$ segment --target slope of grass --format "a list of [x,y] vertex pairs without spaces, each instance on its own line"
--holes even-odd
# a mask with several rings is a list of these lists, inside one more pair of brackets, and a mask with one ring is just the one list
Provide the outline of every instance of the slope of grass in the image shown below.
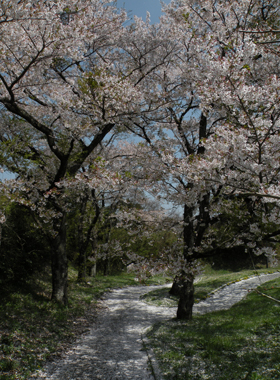
[[[201,277],[197,279],[198,281],[195,285],[195,302],[197,303],[202,300],[207,298],[209,294],[217,289],[222,286],[238,281],[263,273],[270,273],[274,272],[270,269],[263,269],[255,271],[251,270],[245,270],[238,272],[233,272],[218,270],[220,271],[215,271],[207,267],[204,273]],[[149,304],[158,306],[175,307],[177,306],[179,297],[171,295],[169,293],[170,288],[164,288],[152,291],[142,296],[142,300]]]
[[[41,276],[23,287],[12,289],[8,289],[5,293],[1,292],[0,313],[0,380],[16,380],[29,379],[32,372],[41,368],[46,361],[58,356],[74,341],[75,337],[87,330],[94,322],[98,311],[101,306],[99,300],[103,294],[111,289],[130,285],[135,286],[140,284],[134,279],[134,274],[122,274],[118,276],[98,276],[94,278],[89,278],[86,284],[76,284],[77,272],[71,267],[69,273],[69,307],[63,307],[50,301],[51,291],[51,279],[49,275]],[[165,282],[165,278],[160,277],[148,280],[148,284],[159,284]]]
[[[238,380],[242,379],[259,380],[280,379],[280,303],[262,296],[256,292],[252,292],[242,301],[227,311],[216,312],[200,316],[195,316],[192,321],[185,322],[173,320],[154,326],[148,335],[152,347],[160,364],[165,379],[172,380],[200,380],[204,379],[227,380]],[[263,285],[258,290],[280,301],[280,279],[276,279]]]

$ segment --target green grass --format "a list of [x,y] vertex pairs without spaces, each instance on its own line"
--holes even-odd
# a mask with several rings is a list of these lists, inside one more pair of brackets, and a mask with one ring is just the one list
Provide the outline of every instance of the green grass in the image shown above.
[[[215,271],[207,267],[204,273],[195,285],[195,302],[197,303],[202,300],[206,299],[210,293],[222,286],[244,279],[257,274],[266,273],[270,273],[274,272],[270,269],[263,269],[255,271],[251,270],[244,270],[239,272],[219,271]],[[175,296],[169,294],[169,288],[163,288],[152,291],[142,296],[142,300],[149,304],[157,306],[175,307],[177,306],[179,297]]]
[[[94,278],[89,278],[86,284],[76,284],[77,272],[71,267],[69,273],[69,307],[63,307],[50,301],[51,291],[51,277],[47,274],[21,288],[9,289],[5,293],[1,292],[0,313],[0,380],[29,379],[32,372],[42,367],[46,361],[60,355],[71,342],[93,324],[100,306],[98,301],[104,293],[113,288],[135,285],[139,285],[132,274],[124,274],[117,276],[98,276]],[[159,284],[167,281],[162,277],[157,277],[146,282],[150,284]]]
[[[165,379],[172,380],[200,380],[204,379],[227,380],[238,380],[242,379],[259,380],[280,379],[280,304],[253,291],[242,301],[227,311],[216,312],[194,317],[193,321],[185,321],[171,320],[165,323],[155,325],[148,335],[151,344],[159,361]],[[280,300],[280,278],[262,285],[259,289],[266,294]]]
[[175,307],[178,303],[178,297],[173,295],[170,295],[169,292],[170,288],[164,288],[160,289],[157,289],[153,291],[147,293],[142,296],[141,295],[141,299],[147,303],[147,304],[157,306],[171,307]]

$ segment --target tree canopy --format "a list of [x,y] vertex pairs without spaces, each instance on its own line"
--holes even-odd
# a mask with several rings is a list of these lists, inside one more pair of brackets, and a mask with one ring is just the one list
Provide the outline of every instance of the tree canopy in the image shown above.
[[[118,204],[109,218],[115,218],[130,230],[138,224],[170,225],[177,237],[176,249],[164,249],[155,259],[155,266],[172,268],[180,282],[179,318],[191,318],[193,299],[193,282],[198,260],[239,248],[245,251],[273,256],[279,239],[279,116],[279,70],[279,5],[277,1],[253,0],[202,1],[176,0],[163,7],[164,14],[159,24],[152,25],[137,18],[128,26],[125,12],[102,0],[79,0],[69,5],[66,1],[40,2],[10,0],[1,3],[0,28],[1,61],[0,66],[0,141],[1,145],[0,162],[2,169],[14,173],[15,179],[0,182],[6,198],[32,210],[35,222],[48,236],[52,252],[53,300],[67,304],[67,218],[76,199],[81,211],[73,213],[78,226],[81,261],[95,226],[102,222],[102,202],[108,205]],[[180,229],[159,210],[145,209],[148,195],[184,209]],[[125,248],[128,259],[136,261],[136,255]],[[152,226],[138,230],[146,234],[154,231]],[[5,223],[4,210],[0,214],[0,222]]]

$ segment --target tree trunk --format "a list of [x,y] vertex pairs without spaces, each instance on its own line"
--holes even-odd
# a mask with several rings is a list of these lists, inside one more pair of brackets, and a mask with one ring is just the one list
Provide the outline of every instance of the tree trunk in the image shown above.
[[103,275],[106,276],[109,274],[109,260],[107,256],[105,260],[103,260],[103,266],[104,264],[103,269]]
[[178,305],[177,314],[177,318],[180,319],[191,320],[192,318],[192,312],[194,301],[194,287],[193,283],[194,279],[193,276],[189,276],[189,277],[184,279],[181,283],[180,292],[180,297]]
[[[86,221],[85,219],[86,213],[87,205],[90,199],[89,194],[85,194],[82,200],[80,208],[80,214],[78,228],[78,242],[79,248],[78,275],[77,282],[86,282],[87,270],[87,259],[88,261],[87,253],[87,249],[92,237],[92,232],[95,226],[99,219],[100,214],[100,210],[98,204],[95,194],[94,188],[91,192],[92,201],[95,207],[95,216],[87,227],[87,231],[84,237],[84,229]],[[92,248],[94,245],[95,237],[93,239]]]
[[[179,300],[177,312],[177,319],[183,319],[188,320],[192,319],[192,310],[194,302],[194,284],[193,286],[194,278],[191,273],[186,274],[182,273],[178,280],[177,278],[180,299]],[[195,243],[195,235],[193,221],[193,209],[185,205],[184,210],[184,258],[187,264],[191,265],[193,258],[192,254],[191,256],[188,250],[192,249]]]
[[96,277],[97,272],[97,268],[96,261],[91,268],[91,277]]
[[169,292],[169,294],[176,296],[179,296],[180,294],[180,289],[182,284],[183,284],[180,276],[176,276],[174,279],[172,286]]
[[[200,246],[203,237],[209,222],[209,213],[208,209],[210,197],[210,193],[207,193],[202,200],[198,201],[198,207],[193,206],[191,207],[185,204],[184,209],[184,228],[183,232],[184,240],[184,252],[183,252],[185,263],[188,268],[188,273],[182,273],[179,279],[177,285],[174,281],[174,291],[176,290],[176,286],[178,287],[180,296],[177,312],[177,318],[189,320],[192,319],[192,310],[194,302],[194,276],[192,270],[193,262],[194,264],[196,258],[193,249],[196,246]],[[200,144],[197,150],[197,155],[203,155],[205,150],[203,143],[203,139],[207,138],[207,119],[205,115],[201,113],[199,128],[199,138]],[[188,144],[185,144],[189,154],[195,153],[189,150]],[[188,187],[192,188],[193,184],[188,182]],[[194,224],[194,219],[196,219],[197,224]]]
[[97,240],[95,235],[91,241],[92,252],[88,259],[92,264],[90,272],[90,276],[93,277],[95,277],[97,273],[97,263],[96,246],[96,242]]
[[86,280],[87,273],[86,272],[87,259],[86,252],[85,250],[80,250],[79,254],[78,267],[78,273],[77,282],[85,282]]
[[53,248],[52,259],[52,300],[67,306],[68,300],[67,294],[68,276],[68,265],[66,247],[66,217],[67,216],[63,215],[57,236],[54,240],[52,250]]

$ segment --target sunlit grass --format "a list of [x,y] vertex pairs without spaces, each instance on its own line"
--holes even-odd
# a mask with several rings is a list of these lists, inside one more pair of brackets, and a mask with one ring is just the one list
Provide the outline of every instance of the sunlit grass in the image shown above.
[[[253,291],[247,298],[231,308],[230,310],[211,313],[200,316],[195,316],[193,320],[189,322],[173,320],[155,326],[149,333],[150,342],[160,363],[165,379],[172,380],[200,380],[205,379],[226,380],[230,379],[235,380],[245,379],[252,380],[260,380],[279,379],[280,369],[280,304]],[[280,300],[280,278],[262,285],[259,289],[266,294]]]

